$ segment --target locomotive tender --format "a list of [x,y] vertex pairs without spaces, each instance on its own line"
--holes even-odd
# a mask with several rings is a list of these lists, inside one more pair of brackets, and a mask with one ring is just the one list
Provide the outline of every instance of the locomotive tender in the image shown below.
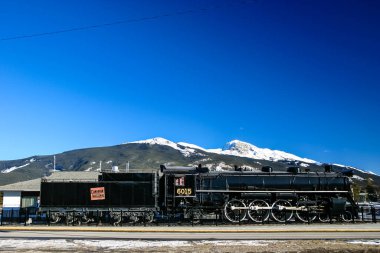
[[238,168],[233,171],[210,171],[204,167],[166,167],[161,165],[159,170],[148,173],[102,173],[96,182],[86,181],[73,181],[67,182],[42,180],[40,202],[41,210],[49,212],[50,222],[55,223],[63,221],[68,223],[77,222],[87,223],[99,220],[99,217],[106,216],[115,225],[125,222],[149,222],[169,217],[184,220],[198,221],[204,219],[223,219],[233,223],[246,221],[255,222],[264,222],[270,220],[281,223],[296,219],[302,222],[307,222],[318,220],[324,222],[329,220],[333,217],[338,217],[345,221],[349,221],[357,216],[357,207],[352,197],[349,178],[345,174],[332,172],[327,165],[325,172],[300,172],[299,167],[290,167],[287,172],[274,172],[270,166],[263,167],[261,172],[244,171]]

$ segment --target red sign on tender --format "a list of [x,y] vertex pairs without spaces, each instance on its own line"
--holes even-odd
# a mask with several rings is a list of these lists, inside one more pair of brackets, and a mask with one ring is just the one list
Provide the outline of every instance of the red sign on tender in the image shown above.
[[92,200],[105,200],[105,188],[103,187],[97,187],[95,188],[90,188],[91,201]]

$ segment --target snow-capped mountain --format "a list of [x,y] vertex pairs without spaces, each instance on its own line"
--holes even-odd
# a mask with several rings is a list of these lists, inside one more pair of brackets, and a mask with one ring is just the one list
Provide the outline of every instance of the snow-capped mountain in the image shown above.
[[299,161],[309,163],[317,163],[316,161],[306,158],[302,158],[292,154],[277,150],[273,150],[266,148],[260,148],[256,146],[249,143],[236,140],[234,140],[227,143],[223,149],[212,149],[207,151],[221,154],[232,155],[256,159],[275,161],[284,160],[295,161]]
[[[169,146],[172,148],[181,152],[183,156],[188,158],[193,157],[203,158],[197,162],[207,163],[205,165],[217,170],[223,168],[232,168],[231,164],[229,165],[223,162],[215,163],[208,157],[212,154],[224,156],[224,155],[255,159],[256,160],[264,160],[270,162],[287,164],[291,164],[303,167],[316,166],[323,166],[323,164],[314,160],[297,156],[293,154],[278,150],[274,150],[266,148],[261,148],[249,143],[238,140],[231,141],[225,144],[223,148],[210,149],[206,149],[197,145],[184,142],[180,142],[176,143],[160,137],[128,143],[134,143],[154,145],[162,145]],[[351,169],[364,174],[378,176],[378,175],[372,172],[364,171],[354,167],[337,164],[333,164],[336,168],[347,169]],[[252,170],[260,169],[251,165],[245,165],[243,166]],[[256,161],[255,163],[259,165],[262,163]],[[192,166],[197,164],[188,164]]]
[[[48,173],[55,168],[62,171],[100,171],[98,170],[110,171],[115,165],[122,169],[127,167],[131,170],[139,170],[146,171],[157,170],[161,164],[180,166],[197,166],[201,164],[209,169],[218,171],[233,170],[235,166],[238,166],[246,171],[261,171],[263,166],[270,166],[276,171],[286,171],[289,166],[295,166],[306,167],[310,171],[324,172],[325,168],[322,164],[310,159],[300,157],[286,152],[264,148],[260,148],[249,143],[236,140],[227,143],[223,148],[207,149],[193,144],[182,142],[176,143],[163,138],[154,138],[145,140],[130,142],[118,145],[103,147],[92,147],[68,151],[62,153],[40,156],[34,156],[16,160],[0,161],[0,185],[32,179],[40,177]],[[373,179],[376,184],[380,186],[380,177],[373,173],[364,171],[347,166],[342,166],[334,165],[338,171],[341,170],[351,169],[355,170],[356,180],[365,183],[367,178]]]
[[[196,154],[196,152],[194,149],[194,148],[201,149],[203,149],[195,145],[182,143],[175,143],[166,139],[159,137],[157,137],[155,138],[145,140],[130,142],[129,143],[142,144],[157,145],[163,145],[168,146],[181,152],[185,157],[190,157],[188,156]],[[125,143],[125,144],[129,144],[127,143]]]
[[221,155],[230,155],[249,158],[257,159],[261,160],[278,161],[282,160],[293,161],[298,161],[308,163],[317,163],[316,161],[306,158],[302,158],[292,154],[277,150],[273,150],[266,148],[260,148],[256,146],[249,143],[237,140],[234,140],[227,143],[226,144],[223,149],[219,148],[215,149],[206,149],[193,144],[182,142],[175,143],[166,139],[159,137],[154,138],[140,141],[130,142],[131,143],[143,143],[153,145],[164,145],[169,146],[175,149],[180,151],[184,156],[188,156],[192,155],[197,154],[196,150],[200,150],[204,152],[215,153]]

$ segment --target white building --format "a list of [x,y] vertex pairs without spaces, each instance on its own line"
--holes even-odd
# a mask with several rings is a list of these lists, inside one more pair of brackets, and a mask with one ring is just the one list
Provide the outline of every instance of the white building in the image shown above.
[[41,179],[35,179],[11,184],[8,185],[0,186],[0,190],[3,194],[2,199],[2,210],[8,210],[12,209],[15,210],[19,210],[20,208],[33,207],[37,207],[38,203],[40,188]]

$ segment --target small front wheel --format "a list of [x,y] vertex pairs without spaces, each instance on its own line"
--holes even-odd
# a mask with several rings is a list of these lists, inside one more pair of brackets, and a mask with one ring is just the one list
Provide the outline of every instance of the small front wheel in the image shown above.
[[345,212],[342,216],[342,220],[346,222],[351,222],[353,219],[353,214],[349,211],[345,211]]

